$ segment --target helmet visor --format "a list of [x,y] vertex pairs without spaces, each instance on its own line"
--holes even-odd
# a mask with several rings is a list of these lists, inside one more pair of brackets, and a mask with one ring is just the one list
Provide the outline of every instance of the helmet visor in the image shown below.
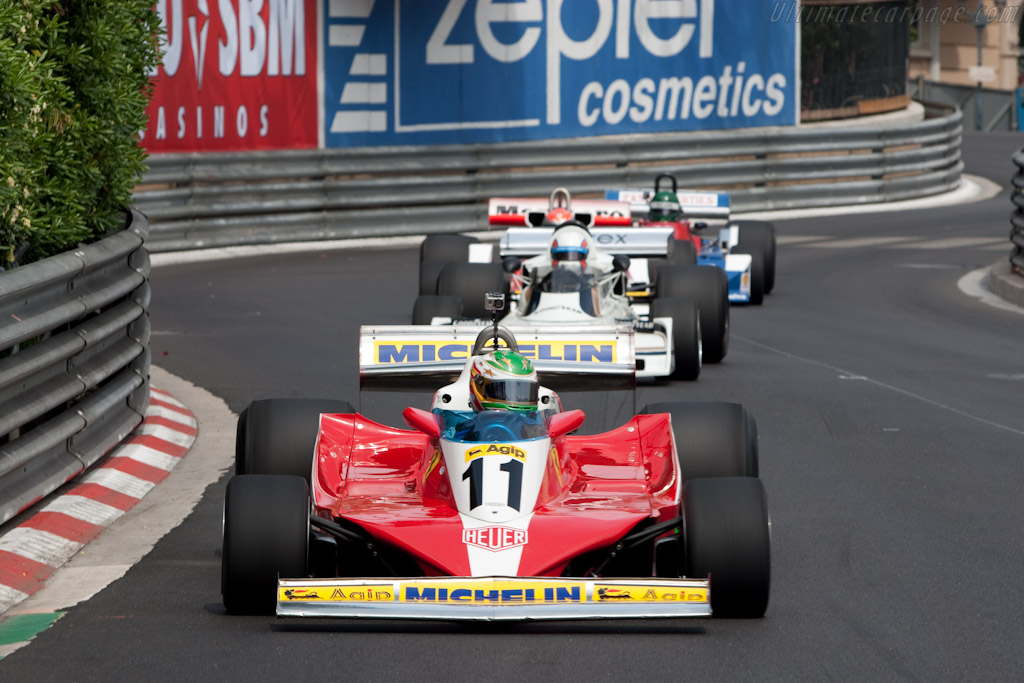
[[661,200],[663,201],[652,201],[650,204],[650,214],[653,216],[668,216],[673,217],[677,215],[681,212],[681,208],[678,202]]
[[552,250],[552,259],[560,261],[585,261],[588,254],[588,249],[580,247],[554,247]]
[[489,408],[493,402],[507,408],[536,409],[538,398],[538,383],[529,381],[508,379],[491,379],[482,377],[476,379],[482,404]]

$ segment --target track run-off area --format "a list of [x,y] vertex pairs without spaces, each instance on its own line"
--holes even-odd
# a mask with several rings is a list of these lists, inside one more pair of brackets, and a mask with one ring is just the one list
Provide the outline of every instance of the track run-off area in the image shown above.
[[[635,408],[664,400],[718,400],[744,403],[759,423],[761,477],[767,490],[772,523],[772,594],[764,619],[533,623],[490,627],[439,622],[319,621],[227,616],[220,602],[221,513],[234,437],[233,416],[253,399],[277,396],[359,398],[356,350],[359,325],[408,323],[417,288],[417,249],[412,246],[285,253],[159,266],[152,271],[153,362],[181,383],[160,385],[188,405],[199,421],[199,441],[178,468],[204,470],[212,484],[190,479],[191,495],[175,492],[177,471],[109,530],[157,542],[146,555],[124,560],[123,576],[59,617],[29,643],[0,660],[0,680],[44,682],[137,680],[215,682],[290,680],[603,681],[735,680],[1007,681],[1024,679],[1024,543],[1024,504],[1024,311],[990,306],[960,290],[960,280],[1008,255],[1010,157],[1023,138],[1014,134],[967,135],[963,147],[967,172],[996,182],[1005,189],[984,201],[916,210],[775,220],[779,238],[776,288],[761,307],[733,307],[731,345],[724,363],[706,367],[695,383],[663,382],[639,386]],[[635,407],[612,398],[588,397],[591,431],[626,420]],[[117,553],[106,533],[80,552]],[[393,399],[424,407],[424,396]]]

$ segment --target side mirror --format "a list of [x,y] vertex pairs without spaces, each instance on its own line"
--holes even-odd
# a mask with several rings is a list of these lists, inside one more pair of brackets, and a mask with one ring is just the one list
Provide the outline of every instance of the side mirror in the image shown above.
[[413,407],[407,407],[403,412],[403,417],[409,426],[418,431],[434,439],[440,438],[440,428],[434,415],[427,411]]
[[696,222],[692,223],[692,228],[697,231],[701,231],[708,228],[708,223],[701,221]]
[[505,273],[513,273],[520,269],[522,264],[519,258],[512,256],[506,256],[502,261],[502,266]]
[[617,254],[613,256],[612,264],[614,272],[624,272],[628,270],[630,266],[630,260],[628,256],[621,254]]
[[567,434],[576,430],[582,425],[585,419],[585,415],[582,410],[577,409],[557,414],[552,417],[549,423],[548,430],[550,439],[554,439]]

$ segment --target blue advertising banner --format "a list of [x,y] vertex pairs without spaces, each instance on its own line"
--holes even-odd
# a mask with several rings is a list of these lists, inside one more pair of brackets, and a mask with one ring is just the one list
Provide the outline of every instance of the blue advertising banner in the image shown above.
[[325,143],[327,147],[487,142],[795,124],[798,119],[796,22],[772,21],[770,1],[753,0],[324,0],[323,70]]

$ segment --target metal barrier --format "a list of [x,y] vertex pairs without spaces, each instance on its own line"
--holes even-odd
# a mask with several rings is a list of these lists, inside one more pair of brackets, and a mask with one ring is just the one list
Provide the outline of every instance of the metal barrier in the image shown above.
[[1017,131],[1019,125],[1016,105],[1016,91],[929,81],[920,78],[909,82],[908,89],[913,97],[960,108],[965,113],[967,129],[972,130],[990,132],[994,130],[1004,130]]
[[152,220],[152,234],[147,246],[153,252],[244,244],[482,230],[486,225],[486,201],[491,196],[546,196],[555,186],[564,186],[581,197],[617,187],[648,187],[659,173],[673,173],[683,187],[729,189],[734,211],[782,209],[891,201],[924,196],[957,188],[963,167],[960,157],[961,113],[943,105],[925,105],[931,117],[915,123],[884,127],[826,125],[737,131],[601,137],[482,145],[369,148],[209,154],[151,155],[149,171],[135,193],[136,206]]
[[1017,172],[1012,181],[1014,188],[1012,199],[1015,209],[1011,216],[1011,223],[1012,227],[1010,237],[1013,248],[1009,259],[1014,271],[1024,277],[1024,148],[1014,155],[1013,160],[1017,167]]
[[0,274],[0,523],[5,522],[93,464],[132,431],[143,419],[149,398],[149,256],[144,244],[150,228],[145,216],[133,210],[126,229],[99,242]]

